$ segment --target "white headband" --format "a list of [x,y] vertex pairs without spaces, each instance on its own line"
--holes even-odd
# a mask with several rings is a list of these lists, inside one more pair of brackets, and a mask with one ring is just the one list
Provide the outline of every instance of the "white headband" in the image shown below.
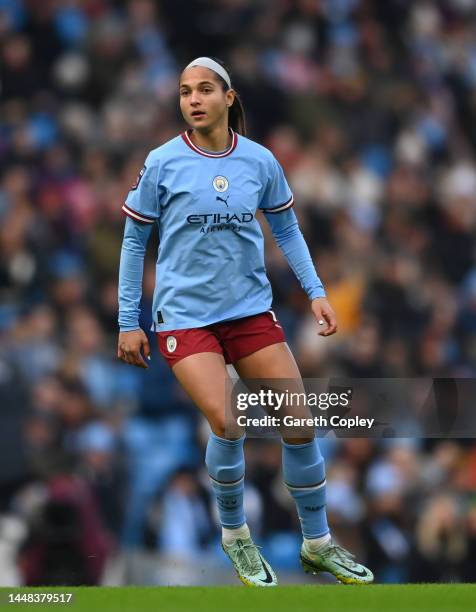
[[215,61],[210,58],[206,57],[199,57],[194,60],[187,65],[185,69],[195,66],[201,66],[212,70],[218,74],[227,84],[230,89],[231,87],[231,80],[229,75],[227,71],[219,64]]

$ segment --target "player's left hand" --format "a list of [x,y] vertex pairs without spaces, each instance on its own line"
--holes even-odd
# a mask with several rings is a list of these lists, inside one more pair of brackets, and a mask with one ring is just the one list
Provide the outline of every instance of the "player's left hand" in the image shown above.
[[317,332],[322,336],[328,336],[334,334],[337,330],[337,323],[336,316],[332,308],[325,297],[313,299],[311,303],[311,308],[318,324],[318,326],[321,331]]

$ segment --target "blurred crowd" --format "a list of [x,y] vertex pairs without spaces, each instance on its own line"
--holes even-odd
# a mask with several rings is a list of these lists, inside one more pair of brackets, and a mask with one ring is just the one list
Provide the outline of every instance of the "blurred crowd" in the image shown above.
[[[317,336],[307,299],[266,228],[267,269],[274,288],[275,306],[304,377],[474,377],[476,373],[476,51],[474,36],[476,7],[471,0],[408,1],[346,0],[0,0],[0,557],[19,569],[19,580],[29,584],[97,584],[109,559],[127,550],[154,550],[172,561],[172,568],[190,558],[220,558],[218,522],[202,460],[208,431],[157,352],[153,337],[150,370],[143,372],[117,361],[117,276],[124,221],[120,208],[147,152],[185,129],[179,113],[177,85],[181,68],[196,55],[214,55],[227,61],[246,108],[249,136],[271,148],[285,170],[296,199],[296,213],[340,324],[338,335],[325,339]],[[469,431],[467,440],[322,440],[328,474],[328,510],[335,535],[373,569],[380,582],[476,580],[476,447]],[[247,440],[247,519],[276,569],[296,571],[300,529],[291,500],[281,483],[278,441]],[[145,264],[141,326],[149,331],[157,242],[153,235]]]

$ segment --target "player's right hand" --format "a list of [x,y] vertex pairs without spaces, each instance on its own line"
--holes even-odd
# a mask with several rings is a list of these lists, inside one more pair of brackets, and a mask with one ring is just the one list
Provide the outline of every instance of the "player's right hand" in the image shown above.
[[126,363],[146,369],[149,367],[144,360],[141,351],[142,348],[145,358],[150,359],[150,347],[148,339],[145,333],[142,329],[125,332],[119,332],[117,357]]

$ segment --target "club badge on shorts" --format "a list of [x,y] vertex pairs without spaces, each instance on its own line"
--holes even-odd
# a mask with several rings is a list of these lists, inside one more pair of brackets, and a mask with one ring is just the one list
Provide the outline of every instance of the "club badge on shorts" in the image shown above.
[[224,192],[228,189],[229,185],[228,179],[224,176],[218,175],[220,176],[216,176],[213,180],[213,186],[216,191],[220,193]]
[[177,346],[177,341],[175,337],[173,336],[168,336],[166,340],[167,349],[169,353],[173,353],[176,350]]

